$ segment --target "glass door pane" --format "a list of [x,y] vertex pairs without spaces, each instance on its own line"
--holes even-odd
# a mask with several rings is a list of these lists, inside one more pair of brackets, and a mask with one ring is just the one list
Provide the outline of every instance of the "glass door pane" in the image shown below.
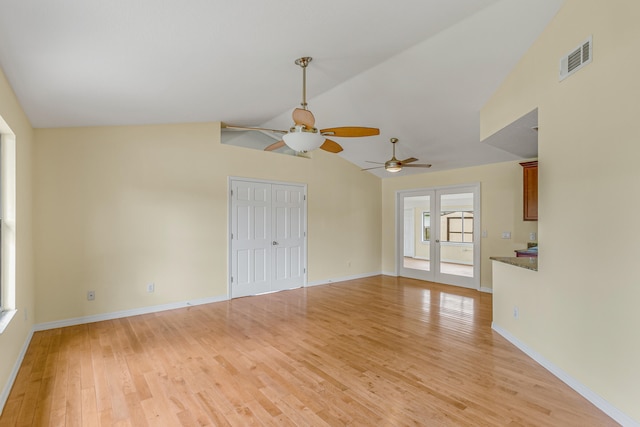
[[440,233],[439,246],[439,259],[438,272],[442,274],[469,277],[474,277],[474,244],[477,232],[474,228],[474,192],[465,192],[461,193],[439,193],[439,229]]
[[416,270],[431,271],[431,247],[430,249],[431,230],[431,197],[428,195],[417,195],[415,196],[407,196],[403,198],[404,203],[403,208],[404,215],[403,228],[404,232],[403,237],[403,267]]

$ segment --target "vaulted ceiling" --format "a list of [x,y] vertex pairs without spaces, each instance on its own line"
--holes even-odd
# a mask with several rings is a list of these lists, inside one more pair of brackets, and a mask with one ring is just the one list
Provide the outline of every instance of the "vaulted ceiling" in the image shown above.
[[[289,129],[292,111],[302,100],[301,70],[293,62],[300,56],[314,57],[307,71],[307,100],[320,128],[351,125],[379,127],[380,136],[338,140],[345,149],[339,155],[361,167],[371,167],[367,160],[383,162],[391,157],[390,137],[399,138],[397,158],[418,157],[421,163],[432,163],[434,171],[516,159],[521,157],[479,141],[479,110],[561,7],[562,0],[399,0],[394,2],[362,0],[252,0],[232,1],[210,0],[1,0],[0,5],[0,64],[34,127],[54,127],[220,121],[228,123]],[[371,171],[380,176],[390,176],[382,169]],[[425,172],[416,168],[399,174]]]

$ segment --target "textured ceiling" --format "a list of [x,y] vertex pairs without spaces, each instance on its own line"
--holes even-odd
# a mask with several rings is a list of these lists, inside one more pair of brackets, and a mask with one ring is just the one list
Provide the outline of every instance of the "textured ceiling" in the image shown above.
[[[352,125],[380,127],[381,136],[338,140],[345,149],[340,155],[359,166],[370,167],[366,160],[383,162],[391,157],[390,137],[399,137],[398,158],[414,156],[440,170],[517,159],[516,155],[479,142],[479,110],[559,9],[563,0],[399,0],[394,2],[355,0],[275,0],[271,1],[159,0],[0,0],[0,63],[34,127],[54,127],[220,121],[243,125],[261,125],[288,130],[291,112],[301,101],[301,71],[292,61],[301,56],[313,56],[307,78],[307,98],[319,128]],[[399,174],[424,172],[416,168]],[[383,169],[374,174],[389,176]]]

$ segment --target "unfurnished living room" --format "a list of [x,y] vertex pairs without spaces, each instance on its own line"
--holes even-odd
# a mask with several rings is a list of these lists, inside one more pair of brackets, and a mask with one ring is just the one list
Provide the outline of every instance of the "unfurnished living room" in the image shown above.
[[640,287],[636,270],[640,176],[636,162],[640,153],[639,96],[640,3],[635,0],[543,0],[257,1],[6,0],[0,4],[0,426],[345,426],[640,426]]

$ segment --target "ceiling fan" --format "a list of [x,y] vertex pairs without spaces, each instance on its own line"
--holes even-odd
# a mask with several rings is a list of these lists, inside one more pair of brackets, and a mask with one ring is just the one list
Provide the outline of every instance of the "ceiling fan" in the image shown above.
[[384,165],[370,168],[362,169],[362,171],[376,169],[384,167],[386,171],[394,173],[401,171],[403,167],[408,167],[429,168],[433,165],[429,164],[418,164],[412,163],[418,161],[418,159],[413,157],[404,160],[400,160],[396,159],[395,154],[395,145],[399,140],[396,138],[391,138],[390,141],[393,147],[393,153],[391,159],[383,163],[379,162],[367,161],[368,163],[372,163]]
[[314,128],[315,119],[311,111],[307,109],[306,94],[306,68],[313,58],[309,57],[301,57],[294,62],[303,69],[303,75],[302,108],[295,108],[292,114],[294,124],[288,131],[255,127],[238,126],[222,123],[222,128],[234,130],[249,130],[264,131],[283,134],[282,140],[276,142],[266,147],[264,151],[271,151],[276,150],[286,145],[297,152],[307,152],[319,148],[332,153],[337,153],[343,151],[341,145],[325,136],[340,137],[362,137],[379,135],[380,132],[378,128],[363,127],[340,127],[321,129]]

